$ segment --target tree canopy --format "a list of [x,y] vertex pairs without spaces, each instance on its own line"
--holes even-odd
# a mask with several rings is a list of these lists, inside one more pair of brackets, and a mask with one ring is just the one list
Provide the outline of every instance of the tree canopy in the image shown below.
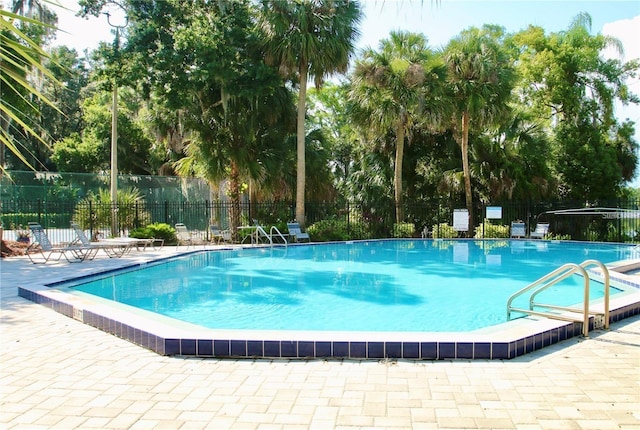
[[[199,176],[222,188],[237,205],[243,194],[296,202],[296,218],[303,223],[306,201],[355,200],[385,207],[398,223],[412,218],[406,202],[430,202],[440,197],[468,208],[472,222],[474,204],[512,200],[575,199],[590,202],[625,194],[625,186],[636,176],[638,143],[634,140],[635,124],[615,116],[615,103],[640,103],[626,83],[640,71],[638,60],[604,59],[604,48],[619,48],[619,41],[591,32],[589,15],[578,15],[563,31],[548,33],[536,25],[511,34],[493,24],[464,30],[442,49],[431,48],[425,35],[398,31],[389,35],[377,49],[354,52],[361,12],[354,0],[250,1],[122,0],[128,22],[115,43],[103,43],[86,58],[65,47],[47,48],[48,35],[26,11],[2,12],[2,144],[12,150],[2,160],[3,170],[37,166],[51,170],[97,172],[109,170],[109,93],[115,84],[120,88],[119,120],[119,168],[122,172]],[[99,14],[109,2],[105,0],[81,0],[84,14]],[[307,80],[316,81],[317,89],[307,92]]]

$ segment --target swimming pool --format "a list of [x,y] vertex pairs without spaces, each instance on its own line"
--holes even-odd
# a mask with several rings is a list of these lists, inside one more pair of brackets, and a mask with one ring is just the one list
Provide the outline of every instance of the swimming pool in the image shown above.
[[[78,319],[166,355],[377,358],[386,357],[419,358],[511,358],[580,333],[581,324],[527,317],[527,324],[509,323],[506,329],[496,330],[506,319],[506,300],[510,294],[564,263],[596,259],[609,263],[638,257],[632,246],[548,241],[387,240],[295,246],[283,248],[240,248],[209,252],[196,252],[178,259],[140,266],[94,278],[83,279],[74,286],[56,284],[56,291],[74,295],[75,304],[63,311]],[[564,285],[552,295],[570,293],[562,298],[563,304],[578,302],[582,291],[581,285]],[[612,319],[622,318],[639,309],[634,301],[612,313]],[[86,304],[96,294],[103,296],[94,307]],[[602,295],[602,288],[592,288],[594,299]],[[46,302],[30,293],[20,293],[25,297]],[[480,294],[464,303],[471,292]],[[126,303],[112,306],[114,299]],[[150,281],[152,274],[162,281]],[[287,316],[273,319],[270,314]],[[379,325],[363,325],[374,321]],[[485,316],[484,309],[493,309]]]
[[[587,253],[582,244],[535,242],[386,240],[290,247],[239,249],[194,254],[154,266],[87,280],[79,285],[73,285],[73,292],[87,293],[187,322],[213,329],[368,331],[381,332],[470,331],[506,322],[505,304],[512,293],[566,262],[580,263],[591,258],[606,262],[628,259],[637,253],[633,247],[610,245],[590,246]],[[583,295],[583,281],[576,276],[544,292],[541,301],[566,306],[581,302]],[[595,283],[591,289],[591,300],[604,296],[602,284]],[[528,306],[523,296],[521,308]]]

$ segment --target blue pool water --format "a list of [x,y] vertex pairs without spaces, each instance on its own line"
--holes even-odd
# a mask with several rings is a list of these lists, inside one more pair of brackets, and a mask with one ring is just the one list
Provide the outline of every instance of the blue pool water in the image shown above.
[[[565,242],[529,241],[480,241],[386,240],[346,243],[264,248],[253,248],[200,252],[139,269],[86,280],[81,284],[70,287],[72,291],[91,294],[202,326],[221,329],[439,332],[448,331],[469,331],[506,322],[506,302],[511,294],[566,262],[580,263],[588,259],[596,259],[605,263],[639,257],[633,246]],[[538,296],[541,302],[568,305],[580,302],[583,294],[583,279],[575,276]],[[591,298],[603,297],[602,284],[592,283]],[[526,307],[526,301],[515,305]]]

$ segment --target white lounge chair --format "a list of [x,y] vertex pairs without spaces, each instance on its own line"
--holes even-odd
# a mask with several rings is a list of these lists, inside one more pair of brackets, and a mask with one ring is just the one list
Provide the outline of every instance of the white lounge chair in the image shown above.
[[526,237],[526,228],[525,223],[515,221],[511,223],[511,230],[510,234],[511,238],[522,238]]
[[310,237],[308,233],[302,231],[299,223],[295,222],[290,222],[292,223],[287,223],[288,230],[289,232],[289,236],[296,242],[300,242],[305,240],[310,243]]
[[[37,223],[31,222],[28,224],[32,233],[34,240],[27,248],[26,253],[31,262],[35,264],[40,263],[46,263],[50,261],[58,261],[64,256],[67,261],[71,263],[81,262],[88,259],[92,259],[98,251],[94,248],[90,247],[70,245],[66,246],[53,246],[43,227]],[[51,260],[54,255],[57,255],[57,259]]]
[[222,230],[216,225],[211,225],[210,228],[211,237],[211,241],[219,244],[225,242],[231,242],[232,238],[231,236],[231,232],[227,230]]
[[184,223],[176,223],[175,226],[177,241],[177,246],[183,245],[187,244],[187,247],[194,245],[194,239],[190,231],[189,231]]
[[536,226],[535,230],[530,233],[530,238],[535,239],[533,238],[542,239],[548,234],[549,228],[549,223],[538,223]]
[[85,247],[92,247],[97,251],[102,250],[109,258],[121,257],[129,251],[134,246],[139,246],[140,242],[135,239],[128,240],[128,238],[118,239],[103,239],[99,241],[91,241],[86,235],[80,226],[76,223],[72,222],[71,225],[76,235],[76,239],[74,243],[78,242]]

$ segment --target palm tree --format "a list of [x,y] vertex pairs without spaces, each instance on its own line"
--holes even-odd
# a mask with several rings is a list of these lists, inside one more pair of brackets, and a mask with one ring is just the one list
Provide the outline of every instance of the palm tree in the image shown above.
[[[32,170],[33,168],[11,138],[10,126],[13,124],[46,145],[39,132],[33,128],[25,117],[24,109],[37,110],[30,97],[35,97],[53,108],[58,109],[28,80],[27,71],[37,70],[44,78],[56,83],[58,82],[49,70],[41,62],[49,57],[36,40],[32,38],[22,29],[22,25],[31,25],[43,28],[42,34],[54,27],[36,19],[25,16],[0,8],[0,159],[0,176],[5,172],[4,156],[5,146]],[[15,9],[19,12],[24,7]]]
[[411,128],[416,127],[431,128],[438,124],[445,110],[445,103],[436,101],[441,95],[441,85],[444,75],[444,69],[441,59],[427,47],[427,40],[423,34],[403,32],[392,32],[390,38],[381,42],[379,52],[371,49],[366,50],[356,65],[353,78],[351,96],[356,106],[356,117],[368,133],[373,133],[376,137],[384,136],[389,132],[395,136],[394,191],[396,210],[396,222],[404,221],[402,201],[403,194],[402,179],[402,170],[405,140],[411,140]]
[[469,159],[469,134],[471,126],[480,130],[486,125],[494,123],[508,113],[509,109],[508,103],[514,83],[515,74],[506,54],[499,42],[501,35],[492,27],[483,27],[483,29],[472,28],[464,31],[450,42],[445,51],[445,61],[448,71],[447,78],[455,105],[455,113],[453,119],[453,130],[461,149],[465,190],[465,199],[469,217],[467,234],[473,233],[473,205]]
[[300,225],[305,226],[305,186],[306,174],[305,151],[305,124],[307,80],[314,77],[316,86],[320,87],[325,77],[334,73],[342,73],[346,72],[356,39],[360,35],[357,26],[362,16],[358,0],[300,0],[296,1],[262,0],[262,12],[259,19],[259,24],[264,34],[264,44],[267,63],[279,65],[281,71],[286,77],[298,82],[299,88],[296,124],[297,128],[296,217]]

